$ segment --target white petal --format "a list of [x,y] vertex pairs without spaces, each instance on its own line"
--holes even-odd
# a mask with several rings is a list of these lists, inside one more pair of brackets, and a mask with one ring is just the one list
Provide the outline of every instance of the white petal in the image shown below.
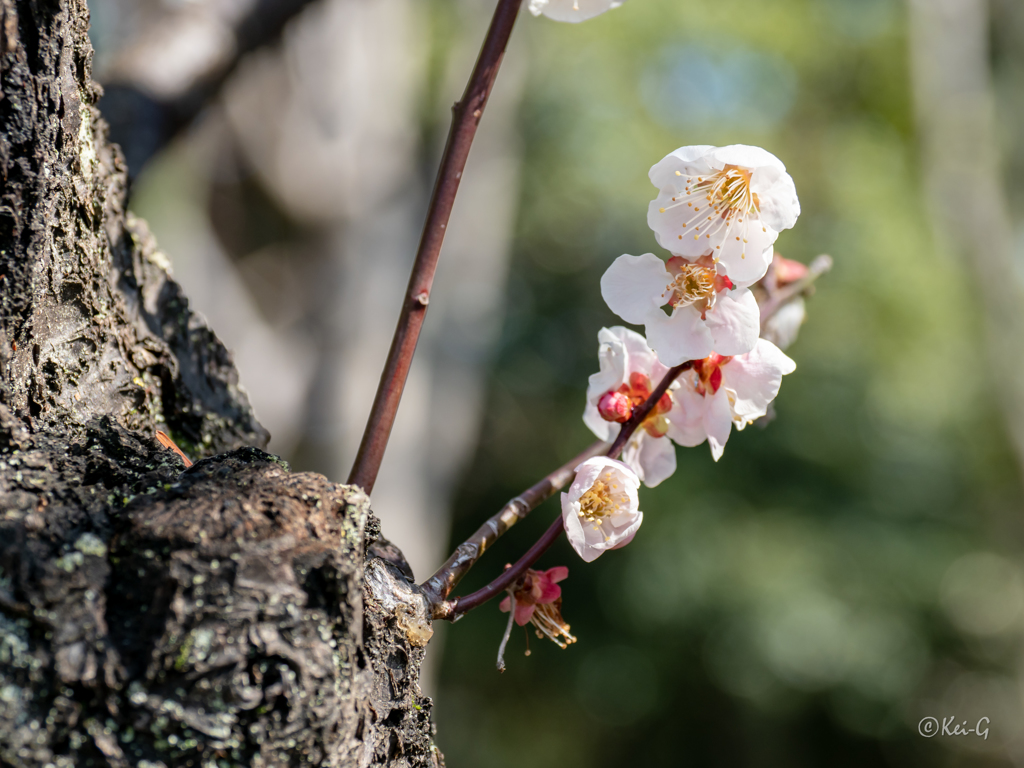
[[638,459],[643,472],[640,476],[644,484],[650,488],[655,487],[668,478],[676,471],[676,457],[675,448],[670,440],[666,437],[655,438],[645,433],[640,442]]
[[534,16],[542,14],[551,19],[557,21],[574,23],[592,18],[608,10],[619,7],[623,0],[531,0],[529,8]]
[[685,181],[681,175],[677,175],[677,171],[683,175],[703,174],[710,171],[710,167],[704,158],[716,148],[711,145],[692,145],[679,148],[668,155],[652,167],[649,172],[649,177],[654,186],[662,190],[676,191],[685,187]]
[[684,381],[678,390],[673,393],[674,402],[673,407],[667,415],[669,422],[668,436],[678,444],[687,447],[691,447],[701,444],[708,437],[704,428],[704,412],[708,404],[706,398],[694,390],[692,374],[688,376],[684,373]]
[[781,383],[782,376],[795,370],[795,363],[772,343],[760,338],[753,350],[748,354],[735,357],[722,367],[723,378],[721,391],[727,389],[733,393],[732,409],[738,421],[747,422],[765,415],[768,404],[777,396]]
[[645,321],[645,327],[649,343],[666,366],[674,366],[690,360],[704,359],[714,351],[712,334],[697,310],[693,306],[675,308],[669,317],[660,308],[649,313]]
[[599,440],[606,441],[612,441],[621,428],[620,424],[605,420],[600,414],[596,405],[591,402],[587,402],[583,416],[583,420],[585,424],[594,434]]
[[771,229],[779,231],[793,227],[800,214],[800,206],[793,180],[788,173],[773,167],[757,169],[752,175],[751,190],[758,195],[759,218]]
[[723,385],[715,395],[705,398],[708,402],[704,415],[704,428],[707,435],[713,458],[717,462],[723,454],[725,445],[730,434],[733,421],[726,389]]
[[598,333],[599,346],[598,353],[600,371],[589,376],[587,395],[588,401],[596,404],[600,397],[608,391],[616,389],[628,380],[628,357],[622,340],[613,329],[603,328]]
[[[709,240],[696,230],[702,220],[706,222],[705,214],[695,214],[694,209],[684,204],[679,204],[679,200],[673,201],[672,197],[681,194],[673,190],[660,193],[649,205],[647,219],[648,225],[654,232],[659,245],[675,254],[694,259],[711,252],[716,244],[720,244],[720,238]],[[705,210],[701,205],[696,206]]]
[[569,543],[585,562],[591,562],[601,555],[604,551],[596,549],[589,543],[583,521],[579,517],[578,505],[569,500],[569,494],[561,493],[561,502],[563,523]]
[[618,549],[623,547],[632,541],[643,521],[643,513],[638,511],[635,517],[632,521],[626,528],[618,530],[611,536],[609,540],[603,543],[605,550]]
[[785,172],[785,165],[775,155],[760,147],[749,145],[736,144],[715,149],[711,154],[721,165],[738,165],[750,170],[755,170],[762,167],[769,167]]
[[667,369],[660,362],[643,335],[632,330],[621,326],[616,326],[609,329],[603,329],[599,334],[599,340],[606,344],[610,354],[616,353],[622,355],[624,362],[624,369],[620,383],[627,383],[631,372],[642,372],[653,380],[658,373],[663,374]]
[[719,266],[736,285],[747,286],[763,277],[773,257],[773,245],[779,234],[756,218],[745,217],[743,222],[735,222],[723,236],[715,253]]
[[622,255],[606,270],[600,281],[602,296],[612,311],[628,322],[641,325],[650,309],[662,306],[667,302],[668,286],[672,280],[663,261],[655,255],[648,253],[640,256]]
[[707,315],[706,324],[713,338],[714,351],[723,356],[731,356],[744,354],[752,350],[757,342],[760,328],[760,317],[758,305],[752,292],[744,288],[719,293],[715,306]]

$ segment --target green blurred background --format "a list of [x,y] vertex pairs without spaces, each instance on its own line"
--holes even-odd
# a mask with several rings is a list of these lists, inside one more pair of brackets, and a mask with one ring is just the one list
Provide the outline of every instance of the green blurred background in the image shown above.
[[[671,766],[1024,766],[1024,445],[1023,324],[1024,192],[1024,5],[1016,0],[631,0],[620,8],[578,26],[521,16],[497,89],[520,88],[514,109],[483,117],[515,128],[521,140],[508,273],[496,342],[481,353],[483,418],[468,459],[452,485],[452,548],[504,503],[594,440],[581,421],[587,377],[597,369],[597,331],[620,322],[600,300],[599,276],[621,253],[661,252],[646,224],[650,166],[682,144],[760,144],[784,160],[796,183],[804,213],[776,244],[779,254],[805,262],[828,252],[836,264],[808,301],[808,321],[789,353],[799,368],[783,382],[772,424],[733,434],[717,465],[706,446],[678,450],[679,471],[657,488],[640,491],[645,523],[631,546],[586,565],[560,540],[538,566],[569,565],[562,612],[580,641],[563,651],[550,643],[513,631],[504,675],[494,670],[505,619],[495,601],[438,634],[431,655],[443,654],[434,694],[438,744],[453,768]],[[257,214],[234,214],[260,258],[238,257],[241,265],[266,264],[266,242],[315,239],[264,192],[267,174],[217,171],[202,183],[185,150],[173,148],[138,184],[134,207],[150,222],[177,268],[182,233],[196,221],[170,215],[183,199],[219,200],[229,186]],[[431,0],[418,7],[413,36],[424,49],[425,79],[410,124],[419,141],[417,227],[447,125],[446,109],[469,73],[464,55],[454,80],[445,72],[490,9],[486,2]],[[559,511],[553,499],[503,538],[459,587],[465,593],[486,583],[530,545]],[[972,728],[987,716],[989,736],[919,736],[920,719],[952,717]],[[308,436],[283,451],[297,469],[329,470]],[[288,269],[261,273],[280,314],[290,273],[311,266],[291,256]],[[215,228],[231,230],[231,208],[209,204]],[[93,38],[104,47],[102,12]]]
[[[1021,475],[982,340],[982,282],[1017,276],[980,276],[934,226],[928,212],[909,68],[907,7],[894,0],[630,0],[623,7],[575,28],[523,19],[516,33],[528,38],[529,78],[520,119],[525,140],[524,174],[504,329],[494,365],[479,452],[460,486],[452,545],[504,502],[593,439],[580,420],[587,376],[596,370],[596,329],[621,322],[602,304],[599,276],[619,253],[660,252],[646,224],[649,167],[677,145],[742,143],[762,145],[784,160],[798,187],[803,217],[775,245],[780,254],[806,262],[822,251],[835,257],[834,271],[821,279],[800,339],[788,351],[799,366],[783,383],[775,423],[733,434],[718,465],[705,447],[678,450],[678,473],[657,488],[640,492],[645,523],[632,545],[586,566],[562,540],[538,566],[569,565],[562,611],[580,641],[565,651],[545,642],[513,633],[505,674],[494,672],[495,651],[506,618],[492,605],[471,614],[447,634],[437,713],[439,744],[452,766],[865,766],[1020,765],[1022,687]],[[997,83],[1020,116],[1021,7],[995,3]],[[521,553],[559,510],[552,500],[505,538],[466,581],[465,591],[478,587]],[[920,737],[917,721],[926,716],[991,719],[990,737]],[[1006,155],[1020,157],[1019,124],[1004,133]],[[1007,170],[1005,179],[1018,198],[1024,186]]]

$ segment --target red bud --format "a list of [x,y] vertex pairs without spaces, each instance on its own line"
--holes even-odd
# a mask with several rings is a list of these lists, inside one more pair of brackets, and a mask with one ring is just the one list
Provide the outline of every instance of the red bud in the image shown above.
[[602,396],[598,403],[598,409],[601,416],[604,420],[621,423],[626,422],[631,416],[632,408],[630,400],[626,395],[618,392],[610,391]]

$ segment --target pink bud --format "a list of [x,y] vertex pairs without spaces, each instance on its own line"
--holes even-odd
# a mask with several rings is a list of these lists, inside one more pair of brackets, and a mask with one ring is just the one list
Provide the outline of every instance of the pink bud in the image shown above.
[[776,282],[780,286],[794,282],[804,277],[808,272],[808,267],[800,262],[784,258],[776,253],[774,256],[773,262]]
[[627,421],[631,417],[632,407],[629,397],[622,393],[613,391],[609,391],[602,396],[598,403],[598,409],[601,417],[607,421],[622,423]]

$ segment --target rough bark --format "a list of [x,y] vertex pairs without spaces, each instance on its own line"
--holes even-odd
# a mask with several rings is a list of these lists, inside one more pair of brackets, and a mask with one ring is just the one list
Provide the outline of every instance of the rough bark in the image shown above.
[[[365,552],[386,552],[364,494],[313,474],[291,474],[281,461],[261,451],[268,437],[254,417],[227,351],[189,306],[144,224],[125,211],[126,168],[94,105],[100,90],[92,82],[87,8],[82,0],[0,0],[0,459],[0,764],[17,766],[436,765],[441,759],[431,743],[430,702],[419,693],[416,675],[430,631],[422,601],[400,569]],[[163,429],[199,461],[186,472],[180,458],[154,442],[155,429]]]

